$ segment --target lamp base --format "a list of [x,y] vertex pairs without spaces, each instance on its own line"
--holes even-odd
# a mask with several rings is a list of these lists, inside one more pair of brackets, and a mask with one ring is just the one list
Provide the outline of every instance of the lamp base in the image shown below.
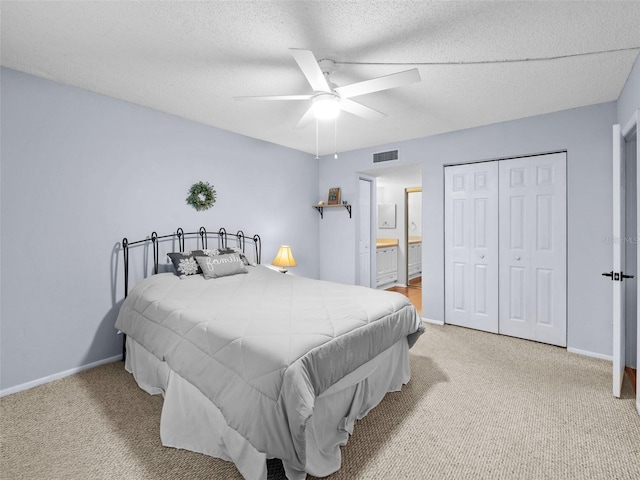
[[285,272],[286,274],[288,270],[284,269],[279,269],[278,271],[281,273],[285,274]]

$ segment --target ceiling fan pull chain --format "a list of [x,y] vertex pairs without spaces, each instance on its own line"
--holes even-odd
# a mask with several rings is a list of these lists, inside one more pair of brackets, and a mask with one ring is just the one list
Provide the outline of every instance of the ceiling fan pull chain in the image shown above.
[[334,159],[336,159],[338,158],[337,149],[337,123],[338,119],[337,116],[334,120]]
[[318,120],[316,117],[316,157],[314,158],[319,159],[319,149],[318,144],[319,146],[318,133]]

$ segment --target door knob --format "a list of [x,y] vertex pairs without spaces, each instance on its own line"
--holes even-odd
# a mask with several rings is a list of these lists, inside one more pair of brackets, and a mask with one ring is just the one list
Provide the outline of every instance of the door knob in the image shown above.
[[484,253],[483,255],[482,253],[480,256],[481,259],[484,259],[485,257]]
[[520,256],[516,256],[515,259],[516,260],[518,261],[522,258]]
[[608,272],[602,273],[602,276],[610,277],[613,281],[618,281],[622,282],[625,279],[629,279],[634,278],[634,275],[627,275],[622,272],[616,272],[610,271],[612,272]]

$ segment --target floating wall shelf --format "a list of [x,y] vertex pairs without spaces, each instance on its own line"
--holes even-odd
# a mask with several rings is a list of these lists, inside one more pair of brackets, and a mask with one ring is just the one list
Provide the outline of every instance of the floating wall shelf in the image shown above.
[[335,205],[313,205],[313,209],[314,208],[320,213],[321,217],[322,220],[323,218],[323,212],[325,208],[336,208],[343,207],[347,210],[349,214],[349,218],[352,218],[352,209],[350,204],[339,204]]

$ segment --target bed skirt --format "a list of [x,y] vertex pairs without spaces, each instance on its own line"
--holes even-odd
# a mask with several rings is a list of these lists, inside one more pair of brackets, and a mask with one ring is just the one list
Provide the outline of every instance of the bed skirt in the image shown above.
[[[246,480],[267,480],[266,462],[268,454],[255,449],[248,440],[228,425],[219,409],[199,389],[170,369],[166,363],[160,360],[128,336],[125,369],[132,374],[140,387],[150,394],[162,394],[164,398],[160,425],[161,441],[164,446],[185,449],[233,462]],[[306,426],[306,463],[304,472],[293,469],[283,461],[288,480],[304,480],[307,473],[319,477],[324,477],[338,470],[341,464],[340,446],[346,444],[354,426],[355,421],[362,418],[379,403],[387,392],[398,391],[410,378],[408,339],[404,338],[336,383],[315,399],[313,414]]]

